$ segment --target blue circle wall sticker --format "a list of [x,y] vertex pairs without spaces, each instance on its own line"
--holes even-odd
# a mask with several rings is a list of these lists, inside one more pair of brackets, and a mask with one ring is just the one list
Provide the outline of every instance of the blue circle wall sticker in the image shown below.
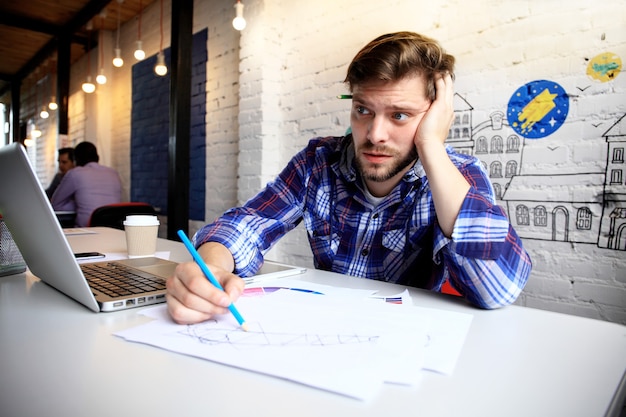
[[510,125],[519,135],[529,139],[537,139],[545,137],[557,131],[565,121],[569,110],[569,98],[564,89],[556,82],[545,80],[536,80],[520,87],[510,98],[507,109],[507,118]]

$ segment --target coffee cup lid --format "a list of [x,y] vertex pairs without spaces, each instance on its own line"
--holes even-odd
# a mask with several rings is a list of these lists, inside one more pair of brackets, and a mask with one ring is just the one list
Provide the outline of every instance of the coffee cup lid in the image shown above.
[[148,226],[159,225],[160,223],[157,216],[147,215],[128,215],[122,224],[130,226]]

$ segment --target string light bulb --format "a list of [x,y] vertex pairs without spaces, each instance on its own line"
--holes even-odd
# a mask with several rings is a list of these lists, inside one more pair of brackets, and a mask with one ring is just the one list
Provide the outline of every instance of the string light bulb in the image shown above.
[[99,67],[100,67],[98,75],[96,77],[96,82],[100,85],[106,84],[107,80],[103,66],[104,60],[104,34],[103,36],[104,28],[104,20],[106,16],[106,10],[101,13],[101,27],[99,33],[99,44],[98,48],[99,52]]
[[41,137],[42,133],[36,126],[34,122],[31,122],[31,137],[34,139]]
[[46,108],[47,107],[43,106],[41,111],[40,113],[40,117],[43,119],[47,119],[49,117],[49,113]]
[[244,17],[243,18],[243,13],[244,5],[240,2],[242,1],[238,0],[236,4],[234,6],[236,10],[236,16],[233,20],[232,23],[234,28],[239,31],[243,30],[246,26],[246,21]]
[[121,56],[121,50],[120,48],[116,48],[114,49],[115,53],[115,57],[114,57],[112,62],[115,67],[119,67],[118,68],[123,66],[124,62]]
[[52,69],[51,73],[50,71],[51,76],[50,89],[49,93],[50,95],[50,100],[48,104],[48,109],[52,111],[56,111],[58,108],[58,106],[56,102],[55,92],[56,88],[54,87],[55,81],[53,77],[54,73],[54,65],[53,61],[50,61]]
[[112,61],[113,65],[118,68],[123,66],[124,62],[121,56],[121,50],[119,45],[120,39],[120,21],[121,5],[124,0],[117,0],[118,4],[117,23],[116,46],[114,50],[115,56]]
[[142,42],[141,40],[137,40],[137,47],[135,51],[134,52],[134,57],[138,60],[143,60],[145,57],[145,52],[142,48]]
[[87,74],[86,81],[82,85],[82,90],[86,93],[90,94],[94,92],[96,88],[91,79],[91,63],[90,65],[91,59],[91,32],[88,36],[87,49]]
[[101,85],[106,84],[107,80],[107,78],[105,74],[104,73],[104,68],[101,68],[99,73],[96,77],[96,82]]
[[52,95],[51,100],[48,105],[48,108],[53,111],[58,109],[58,104],[57,106],[56,100],[54,96],[53,97]]
[[168,70],[166,65],[165,64],[165,57],[162,51],[160,51],[157,55],[157,60],[156,64],[154,68],[155,73],[160,76],[164,76],[167,74]]
[[160,0],[160,42],[159,51],[157,55],[157,59],[156,64],[154,68],[154,72],[159,76],[165,76],[167,73],[167,67],[165,64],[165,57],[163,53],[163,0]]
[[96,88],[95,84],[91,81],[91,76],[89,75],[88,74],[87,79],[82,85],[82,90],[86,93],[90,94],[94,92]]
[[140,0],[139,7],[139,12],[137,28],[137,34],[136,49],[134,52],[134,58],[140,61],[144,59],[145,57],[145,52],[142,47],[141,34],[142,11],[142,4],[141,0]]

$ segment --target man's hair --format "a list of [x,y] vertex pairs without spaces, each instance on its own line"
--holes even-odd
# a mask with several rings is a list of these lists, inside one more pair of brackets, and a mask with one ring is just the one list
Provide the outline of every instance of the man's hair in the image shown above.
[[66,154],[67,155],[69,160],[73,162],[74,162],[75,158],[74,153],[74,148],[70,147],[63,147],[65,148],[60,148],[58,151],[59,156],[62,155]]
[[424,76],[427,83],[427,94],[431,101],[435,99],[435,75],[449,73],[454,78],[454,69],[455,57],[446,53],[436,40],[413,32],[402,31],[383,35],[373,40],[360,50],[350,64],[344,82],[348,84],[349,90],[353,92],[353,86],[372,81],[397,81],[406,77],[418,75]]
[[99,157],[95,145],[90,142],[81,142],[75,147],[74,152],[75,157],[76,165],[83,166],[90,162],[99,162]]

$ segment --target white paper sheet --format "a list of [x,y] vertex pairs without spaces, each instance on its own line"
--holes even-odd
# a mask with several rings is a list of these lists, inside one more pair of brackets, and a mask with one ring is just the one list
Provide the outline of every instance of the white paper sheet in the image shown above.
[[382,383],[386,381],[413,385],[418,380],[423,361],[423,353],[430,321],[427,315],[406,306],[369,302],[352,298],[325,296],[297,291],[281,290],[263,297],[242,297],[237,302],[238,309],[249,325],[251,331],[245,332],[239,329],[233,317],[228,315],[193,326],[176,325],[168,317],[163,306],[150,314],[158,320],[115,334],[128,340],[139,342],[285,379],[367,401],[376,395]]
[[424,369],[448,375],[452,374],[460,355],[472,322],[473,315],[448,311],[444,310],[419,307],[413,307],[418,311],[428,316],[431,320],[431,324],[428,336],[428,341],[425,348]]
[[382,297],[373,295],[372,291],[333,287],[296,280],[280,280],[280,287],[256,287],[267,291],[252,291],[244,294],[237,302],[237,307],[252,329],[247,333],[238,329],[236,321],[229,315],[195,326],[181,326],[172,322],[164,305],[143,310],[142,314],[154,318],[155,322],[116,333],[127,340],[144,343],[181,353],[286,379],[356,398],[366,400],[375,396],[382,382],[417,386],[422,376],[422,369],[452,375],[471,324],[473,315],[413,306],[408,290],[398,295]]

